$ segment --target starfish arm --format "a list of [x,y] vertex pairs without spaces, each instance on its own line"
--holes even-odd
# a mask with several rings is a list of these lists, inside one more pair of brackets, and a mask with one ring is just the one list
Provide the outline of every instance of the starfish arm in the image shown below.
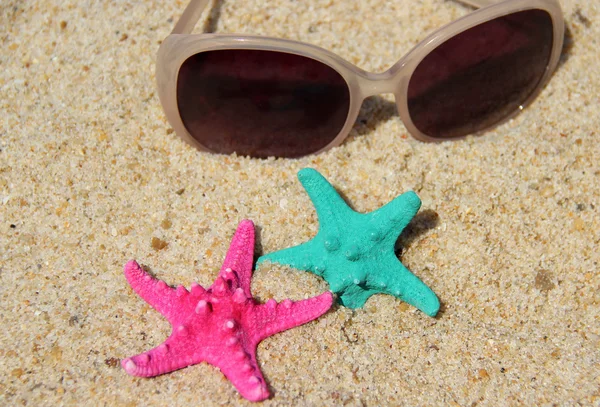
[[315,208],[319,220],[320,228],[329,228],[336,224],[343,223],[345,219],[355,213],[347,204],[330,183],[318,172],[311,168],[306,168],[298,171],[298,178],[309,196]]
[[260,264],[266,261],[283,265],[287,265],[294,268],[301,270],[309,271],[320,276],[323,275],[324,267],[325,266],[318,261],[323,257],[314,255],[319,252],[319,241],[313,239],[299,245],[263,255],[257,260],[257,264]]
[[390,255],[380,266],[383,271],[379,274],[379,281],[374,281],[380,288],[380,292],[386,293],[394,296],[414,306],[429,316],[435,316],[439,310],[440,303],[435,293],[416,276],[405,267],[394,255]]
[[[140,267],[136,261],[132,260],[125,265],[124,272],[126,279],[135,292],[160,313],[168,319],[171,324],[176,325],[178,324],[187,311],[192,311],[199,298],[194,299],[186,289],[182,286],[177,289],[171,287],[163,281],[154,278]],[[204,291],[201,287],[199,291]]]
[[234,235],[222,267],[218,276],[230,282],[233,289],[241,287],[247,297],[251,297],[251,282],[255,241],[255,234],[253,221],[248,220],[243,220],[239,225]]
[[212,358],[207,361],[218,368],[236,388],[243,397],[251,401],[261,401],[269,398],[269,392],[264,378],[256,360],[256,343],[249,343],[245,348],[241,346],[241,342],[231,345],[229,350],[224,352],[217,358]]
[[321,295],[296,302],[289,300],[285,300],[279,303],[271,299],[266,303],[257,306],[252,314],[253,323],[256,327],[254,334],[254,340],[258,343],[264,339],[275,334],[283,331],[306,323],[319,317],[329,310],[333,302],[333,296],[331,292],[327,291]]
[[418,211],[421,205],[421,201],[415,192],[409,191],[404,193],[382,207],[368,214],[369,220],[375,227],[388,229],[393,228],[398,233],[390,233],[386,235],[395,242],[402,231],[414,217]]
[[205,360],[201,353],[202,349],[196,349],[192,342],[179,340],[174,333],[162,344],[146,352],[122,360],[121,364],[127,373],[133,376],[142,377],[152,377],[174,371]]

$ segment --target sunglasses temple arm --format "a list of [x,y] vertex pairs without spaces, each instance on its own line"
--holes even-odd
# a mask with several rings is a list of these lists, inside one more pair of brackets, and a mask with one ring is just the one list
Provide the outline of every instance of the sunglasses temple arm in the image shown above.
[[480,8],[488,6],[502,1],[504,0],[454,0],[454,1],[468,5],[469,5],[476,8]]
[[[182,14],[171,34],[190,34],[200,18],[202,13],[210,0],[191,0],[191,1]],[[504,0],[454,0],[477,8],[484,7]]]
[[180,18],[176,24],[171,34],[190,34],[200,18],[202,13],[210,0],[191,0],[191,1],[184,11]]

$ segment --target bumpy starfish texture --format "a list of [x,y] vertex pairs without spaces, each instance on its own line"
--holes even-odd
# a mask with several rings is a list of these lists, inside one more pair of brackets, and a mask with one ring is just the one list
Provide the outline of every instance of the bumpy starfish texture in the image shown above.
[[294,302],[288,299],[278,303],[272,299],[264,304],[258,304],[252,297],[250,289],[253,263],[254,241],[254,225],[250,220],[244,220],[239,225],[216,281],[207,290],[193,282],[190,292],[182,286],[175,289],[149,275],[133,260],[125,265],[125,275],[132,288],[147,302],[168,319],[173,328],[171,335],[164,343],[151,350],[123,360],[122,367],[132,376],[150,377],[173,371],[204,361],[218,367],[247,400],[260,401],[269,397],[267,386],[257,363],[256,352],[258,343],[267,337],[313,320],[325,313],[332,305],[333,297],[330,291],[306,300]]
[[350,308],[361,308],[370,296],[377,293],[388,293],[416,307],[428,315],[435,316],[439,309],[439,301],[435,294],[418,278],[409,271],[397,258],[394,251],[395,243],[401,233],[420,208],[421,202],[417,195],[411,191],[404,193],[376,211],[364,214],[358,213],[351,209],[326,179],[314,169],[307,168],[298,172],[298,177],[315,206],[319,221],[319,231],[313,239],[300,245],[264,255],[257,260],[259,264],[266,261],[290,266],[294,268],[311,272],[322,277],[329,283],[331,290],[337,294],[341,304]]

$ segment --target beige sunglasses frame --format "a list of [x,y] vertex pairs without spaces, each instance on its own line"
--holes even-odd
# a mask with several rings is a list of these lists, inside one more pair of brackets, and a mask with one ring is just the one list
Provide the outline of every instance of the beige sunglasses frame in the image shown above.
[[457,0],[479,9],[442,27],[428,36],[385,72],[375,73],[364,71],[333,53],[317,46],[301,42],[269,37],[234,34],[190,34],[198,21],[209,0],[192,0],[183,13],[171,34],[162,42],[158,52],[156,67],[159,97],[168,120],[177,134],[184,140],[193,146],[203,151],[211,151],[196,140],[187,130],[180,117],[176,94],[178,73],[182,64],[192,55],[211,50],[236,49],[266,50],[295,54],[311,58],[330,66],[340,74],[348,84],[350,95],[350,105],[345,124],[337,136],[326,146],[313,154],[320,153],[340,144],[349,134],[358,116],[361,105],[366,97],[386,93],[394,94],[399,115],[409,133],[418,140],[439,142],[445,140],[431,137],[419,131],[413,123],[408,112],[407,91],[411,75],[423,58],[445,41],[463,31],[482,23],[507,14],[530,9],[541,9],[547,11],[552,18],[554,35],[553,47],[546,71],[538,85],[522,105],[503,120],[477,133],[480,134],[508,120],[518,113],[534,99],[549,80],[558,63],[563,44],[564,32],[564,23],[562,11],[558,0]]

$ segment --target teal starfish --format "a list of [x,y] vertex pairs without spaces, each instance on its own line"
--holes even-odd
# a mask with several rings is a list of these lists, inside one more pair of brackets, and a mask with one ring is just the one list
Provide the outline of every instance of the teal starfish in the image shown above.
[[258,259],[258,264],[268,261],[311,272],[325,279],[333,292],[337,293],[341,304],[350,308],[361,308],[369,297],[377,293],[384,293],[392,295],[414,306],[430,316],[435,316],[439,309],[439,301],[433,291],[403,265],[398,259],[394,251],[395,243],[402,231],[416,214],[421,204],[419,197],[412,191],[407,192],[375,211],[364,214],[353,211],[329,182],[317,170],[306,168],[298,172],[298,177],[315,206],[320,225],[317,235],[309,241],[300,245],[264,255]]

